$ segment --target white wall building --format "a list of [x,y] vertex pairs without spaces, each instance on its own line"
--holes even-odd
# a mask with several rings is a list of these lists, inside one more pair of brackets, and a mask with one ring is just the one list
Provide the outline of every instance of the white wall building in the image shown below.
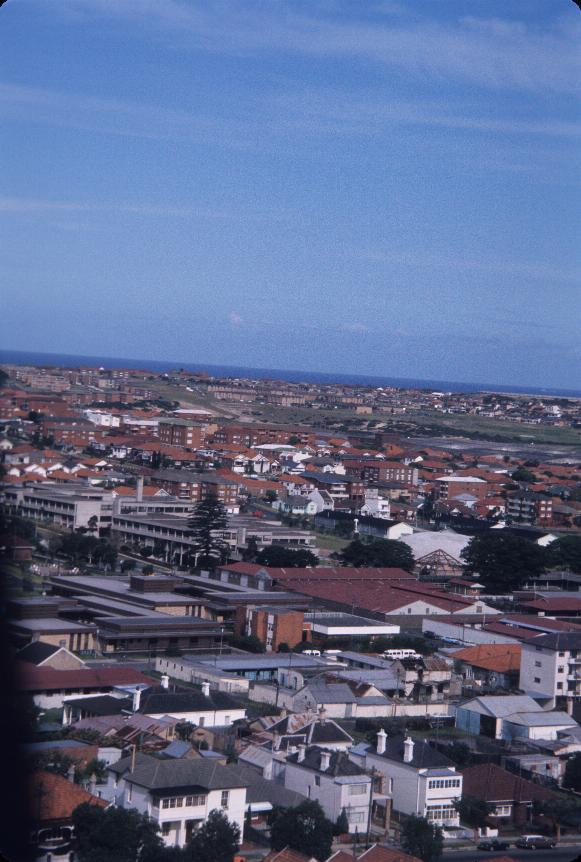
[[365,743],[351,748],[350,755],[353,760],[368,770],[373,768],[384,774],[385,780],[384,791],[392,796],[394,810],[427,818],[432,824],[440,826],[458,826],[460,821],[454,803],[462,797],[462,775],[456,772],[455,765],[446,757],[426,743],[400,735],[388,738],[382,729],[377,736],[377,746],[373,748]]
[[246,784],[235,772],[211,759],[162,760],[143,754],[136,754],[132,763],[132,756],[126,757],[108,767],[107,798],[112,798],[117,806],[135,810],[150,817],[157,823],[166,846],[184,846],[193,832],[204,823],[211,811],[218,809],[243,832],[246,797]]

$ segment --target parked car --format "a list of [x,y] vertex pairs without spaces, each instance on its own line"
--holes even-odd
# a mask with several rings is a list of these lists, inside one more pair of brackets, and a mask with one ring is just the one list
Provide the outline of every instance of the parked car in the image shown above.
[[508,841],[501,840],[497,838],[493,838],[491,839],[484,839],[477,845],[477,849],[489,851],[505,850],[509,848],[510,844]]
[[556,840],[545,836],[537,835],[524,835],[515,841],[515,846],[522,849],[550,849],[556,846]]

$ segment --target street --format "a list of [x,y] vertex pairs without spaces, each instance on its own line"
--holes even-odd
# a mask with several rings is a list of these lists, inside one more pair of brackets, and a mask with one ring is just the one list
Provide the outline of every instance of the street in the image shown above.
[[536,862],[572,862],[581,856],[581,844],[559,846],[553,849],[541,850],[529,850],[512,847],[505,851],[484,851],[475,849],[471,850],[445,850],[443,857],[444,862],[483,862],[487,860],[493,862],[507,856],[515,860],[523,860],[531,858]]

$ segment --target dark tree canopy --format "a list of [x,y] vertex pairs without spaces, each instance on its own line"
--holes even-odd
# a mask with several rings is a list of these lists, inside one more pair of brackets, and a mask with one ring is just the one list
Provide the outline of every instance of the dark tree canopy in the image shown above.
[[565,773],[563,781],[563,786],[581,793],[581,752],[578,752],[566,761]]
[[257,554],[255,559],[258,564],[266,566],[292,568],[302,568],[310,566],[316,566],[320,559],[310,551],[301,549],[297,550],[291,549],[276,545],[272,545],[262,550]]
[[213,810],[203,824],[193,835],[185,850],[185,858],[194,862],[232,862],[234,856],[240,843],[240,829],[236,824],[229,821],[222,811]]
[[461,554],[467,564],[467,571],[477,576],[489,593],[508,593],[521,588],[524,582],[543,573],[546,567],[547,557],[545,549],[530,541],[503,530],[491,530],[480,535],[473,537]]
[[548,545],[547,550],[548,563],[551,567],[569,569],[576,573],[581,573],[581,535],[572,535],[563,536],[555,540]]
[[191,565],[205,566],[212,569],[218,564],[226,560],[229,552],[229,547],[226,541],[218,534],[227,527],[228,522],[226,509],[221,501],[215,496],[211,496],[198,503],[188,523],[190,537],[192,541],[190,561]]
[[326,817],[319,803],[313,800],[306,800],[298,806],[288,809],[282,813],[274,820],[271,830],[271,841],[273,849],[280,850],[287,846],[309,857],[313,856],[322,862],[330,857],[333,837],[333,824]]
[[441,829],[430,824],[427,819],[412,815],[406,821],[402,829],[401,843],[404,851],[419,858],[425,862],[438,862],[442,854],[443,848],[443,837]]
[[414,569],[415,562],[412,552],[408,545],[400,541],[383,539],[373,539],[365,541],[355,539],[345,547],[339,556],[343,565],[358,567],[389,567],[400,568],[410,572]]
[[512,479],[518,482],[522,482],[530,484],[535,482],[537,478],[533,472],[525,467],[518,467],[511,475]]
[[138,858],[143,862],[161,862],[164,858],[162,840],[158,833],[156,824],[146,816],[135,811],[112,806],[106,810],[85,802],[76,808],[72,816],[77,842],[77,857],[80,862],[133,862]]

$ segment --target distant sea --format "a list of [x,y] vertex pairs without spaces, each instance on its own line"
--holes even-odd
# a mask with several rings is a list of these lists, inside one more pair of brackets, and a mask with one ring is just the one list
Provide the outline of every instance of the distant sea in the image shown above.
[[179,369],[195,372],[205,372],[212,377],[279,380],[283,381],[328,384],[336,383],[341,384],[374,387],[392,387],[447,392],[489,392],[531,394],[546,396],[581,397],[581,391],[556,388],[527,387],[503,384],[477,383],[428,379],[389,377],[339,373],[331,373],[218,365],[199,362],[176,361],[172,362],[156,360],[27,352],[27,351],[0,350],[0,364],[16,364],[20,365],[77,367],[82,365],[109,368],[129,368],[150,370],[163,373]]

